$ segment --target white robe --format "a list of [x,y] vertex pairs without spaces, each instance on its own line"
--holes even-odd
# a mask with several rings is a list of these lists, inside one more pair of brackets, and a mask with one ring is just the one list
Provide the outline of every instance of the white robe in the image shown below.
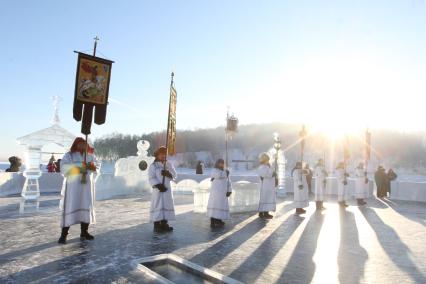
[[263,212],[276,211],[276,200],[275,181],[275,177],[273,177],[274,170],[270,166],[266,165],[260,165],[257,171],[258,174],[261,179],[260,186],[260,198],[258,210],[259,212]]
[[339,202],[346,201],[347,197],[346,190],[347,192],[347,187],[348,186],[344,185],[344,181],[348,179],[345,176],[346,173],[344,169],[336,169],[336,175],[338,186],[338,200]]
[[324,166],[320,165],[319,165],[315,167],[314,176],[315,174],[315,201],[324,201],[324,197],[326,188],[325,183],[327,175],[327,173]]
[[364,168],[356,168],[355,174],[356,178],[355,187],[355,198],[358,199],[362,199],[366,197],[366,194],[368,186],[365,182],[366,177]]
[[227,192],[231,192],[232,191],[230,179],[227,176],[226,171],[214,168],[212,171],[211,177],[213,180],[211,186],[209,198],[207,208],[207,215],[211,218],[221,219],[221,220],[230,218],[229,210],[228,197],[226,196]]
[[[165,192],[160,192],[157,188],[153,188],[151,197],[150,216],[150,221],[153,222],[164,220],[175,220],[175,214],[174,205],[171,186],[170,184],[171,180],[175,179],[177,175],[176,171],[171,163],[167,162],[166,169],[172,174],[172,179],[165,177],[165,181],[164,185],[168,190]],[[152,187],[158,184],[161,184],[163,180],[161,173],[164,168],[164,164],[158,161],[154,161],[150,166],[148,171],[149,181]]]
[[[293,173],[294,195],[294,206],[297,208],[305,208],[309,206],[309,195],[307,182],[306,177],[306,173],[304,173],[302,169],[295,169]],[[303,189],[299,189],[299,185],[303,185]]]
[[[75,167],[81,167],[84,160],[84,156],[78,152],[72,153],[68,151],[63,157],[60,164],[61,172],[65,178],[61,192],[61,197],[60,207],[62,210],[61,227],[66,227],[83,222],[92,224],[95,223],[95,218],[94,205],[95,197],[93,171],[87,174],[87,184],[82,184],[81,182],[82,174],[70,175],[70,170]],[[89,163],[97,163],[94,155],[88,154],[86,161]]]

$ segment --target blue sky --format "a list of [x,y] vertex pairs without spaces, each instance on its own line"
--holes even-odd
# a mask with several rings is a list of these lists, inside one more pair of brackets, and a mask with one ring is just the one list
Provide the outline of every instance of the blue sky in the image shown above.
[[1,119],[0,158],[21,153],[15,138],[48,126],[52,116],[51,96],[58,95],[62,97],[60,114],[63,126],[78,135],[80,126],[71,118],[76,64],[75,50],[90,52],[95,34],[100,37],[98,55],[114,60],[110,91],[111,100],[106,125],[92,127],[93,138],[113,131],[139,134],[165,129],[170,73],[174,69],[178,98],[178,128],[187,129],[223,125],[226,106],[230,106],[243,123],[281,121],[285,122],[306,123],[314,128],[341,132],[344,124],[353,130],[367,126],[392,128],[398,130],[426,130],[422,120],[424,96],[426,92],[426,2],[422,0],[352,1],[55,1],[17,1],[2,0],[0,14],[0,73]]

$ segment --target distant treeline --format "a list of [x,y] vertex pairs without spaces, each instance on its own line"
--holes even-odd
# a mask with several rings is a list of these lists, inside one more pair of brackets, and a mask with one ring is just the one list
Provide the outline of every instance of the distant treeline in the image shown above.
[[[404,133],[387,130],[372,130],[372,160],[385,163],[390,167],[422,167],[426,160],[426,149],[424,143],[424,133]],[[274,146],[273,133],[277,132],[280,136],[287,160],[292,163],[300,158],[300,145],[298,141],[299,137],[300,125],[291,125],[279,123],[270,123],[268,124],[253,124],[240,126],[237,133],[230,143],[230,148],[239,149],[248,156],[270,150]],[[334,141],[320,133],[310,133],[306,139],[305,160],[311,163],[323,157],[337,161],[343,158],[343,141],[349,141],[349,147],[353,163],[363,160],[364,152],[364,133],[353,134]],[[136,154],[137,150],[136,145],[139,140],[147,140],[151,143],[150,154],[158,147],[165,144],[165,131],[138,135],[125,135],[118,133],[113,133],[102,137],[95,140],[94,144],[97,156],[101,159],[114,160]],[[223,127],[209,129],[181,130],[177,132],[177,153],[185,153],[207,151],[212,153],[214,157],[221,156],[225,148],[224,140],[225,136]]]

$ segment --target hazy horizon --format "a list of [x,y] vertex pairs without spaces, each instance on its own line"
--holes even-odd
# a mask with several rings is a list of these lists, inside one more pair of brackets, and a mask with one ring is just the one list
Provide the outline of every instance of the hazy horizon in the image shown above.
[[[281,131],[289,133],[294,133],[296,136],[302,125],[305,125],[309,135],[310,133],[317,134],[323,132],[312,130],[308,124],[293,123],[279,122],[266,122],[264,123],[255,123],[239,124],[239,128],[248,127],[264,127],[266,126],[271,127],[277,125],[274,131]],[[390,129],[392,128],[368,128],[372,135],[373,142],[375,137],[374,136],[376,131],[383,132],[388,132],[398,134],[416,135],[426,137],[426,131],[422,131],[410,130],[409,131]],[[126,133],[118,131],[114,131],[100,135],[96,137],[92,136],[92,142],[99,138],[103,138],[112,135],[116,134],[131,135],[148,135],[154,133],[161,133],[166,131],[166,129],[161,129],[148,132],[140,132]],[[186,131],[209,130],[215,130],[219,128],[226,128],[224,123],[216,126],[208,127],[197,127],[182,129],[177,129],[178,132]],[[18,151],[13,155],[17,155],[23,158],[22,154],[24,148],[16,143]],[[8,155],[2,156],[0,154],[0,162],[6,162],[11,155],[7,156]],[[355,132],[349,134],[363,135],[366,129]],[[287,127],[285,126],[293,128],[293,132],[289,131],[285,131],[283,127]],[[339,139],[343,137],[328,137],[331,139]],[[83,136],[78,134],[75,136]],[[271,138],[273,134],[271,131]]]

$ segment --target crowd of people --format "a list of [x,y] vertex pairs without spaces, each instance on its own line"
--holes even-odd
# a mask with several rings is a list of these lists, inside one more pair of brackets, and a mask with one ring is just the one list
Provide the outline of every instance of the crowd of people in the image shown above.
[[[96,160],[93,149],[86,142],[83,138],[77,138],[70,149],[56,167],[53,155],[49,162],[48,171],[58,170],[67,178],[61,193],[62,197],[61,202],[62,211],[61,220],[61,235],[57,243],[65,244],[70,226],[80,223],[81,231],[80,236],[82,240],[93,240],[94,238],[88,231],[89,225],[95,222],[94,201],[94,181],[91,173],[96,172]],[[171,187],[171,181],[177,178],[177,173],[173,165],[166,159],[168,150],[164,147],[160,147],[154,153],[155,160],[148,168],[149,183],[152,187],[150,210],[150,220],[153,224],[155,232],[160,233],[170,232],[174,229],[168,222],[175,220],[175,213],[173,197]],[[294,205],[296,214],[304,214],[309,204],[309,192],[313,193],[317,211],[325,210],[324,204],[327,186],[328,173],[323,159],[319,159],[313,169],[301,162],[297,162],[291,173],[293,180]],[[207,215],[210,219],[210,227],[215,228],[225,226],[225,220],[230,218],[229,204],[228,199],[232,193],[232,186],[229,172],[223,159],[217,159],[211,174],[211,185],[210,194],[207,206]],[[270,157],[267,153],[262,153],[259,157],[259,165],[257,172],[260,182],[260,196],[258,208],[259,218],[266,219],[274,218],[270,213],[276,211],[276,191],[278,184],[278,176]],[[360,163],[355,170],[355,197],[359,206],[367,205],[364,199],[368,197],[369,183],[366,169],[364,163]],[[348,206],[346,202],[348,197],[348,175],[345,162],[339,162],[335,170],[335,174],[337,178],[337,198],[339,206],[343,209]],[[384,197],[389,190],[391,181],[398,177],[391,168],[387,173],[383,167],[379,167],[375,174],[378,197]],[[315,186],[310,185],[314,180]]]

